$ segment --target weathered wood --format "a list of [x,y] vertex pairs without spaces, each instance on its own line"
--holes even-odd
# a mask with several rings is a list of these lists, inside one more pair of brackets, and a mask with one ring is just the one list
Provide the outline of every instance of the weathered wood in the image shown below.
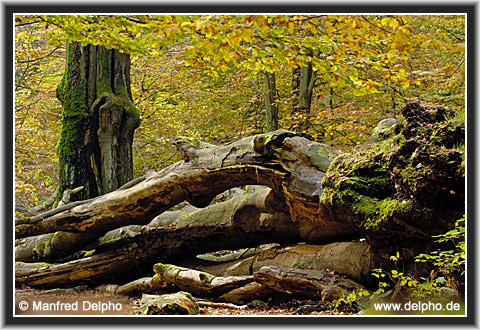
[[375,281],[375,277],[371,276],[371,271],[375,266],[375,253],[367,242],[353,241],[355,242],[339,242],[322,245],[300,244],[287,246],[283,246],[268,244],[268,249],[262,246],[248,251],[259,251],[252,256],[228,262],[211,264],[198,263],[198,261],[188,260],[185,263],[179,262],[179,265],[192,268],[210,273],[217,276],[242,275],[250,275],[264,266],[277,266],[304,269],[319,270],[329,269],[341,275],[345,275],[360,283],[366,284],[370,284]]
[[[293,230],[290,218],[284,213],[277,211],[266,220],[264,212],[275,209],[275,200],[270,189],[263,189],[249,195],[238,196],[226,202],[215,204],[203,209],[188,211],[177,211],[173,212],[175,216],[156,222],[156,226],[151,227],[147,226],[136,228],[132,231],[125,230],[121,237],[113,234],[113,239],[106,239],[93,247],[93,250],[83,252],[76,257],[80,259],[46,268],[31,270],[31,277],[23,273],[16,275],[16,282],[31,285],[62,285],[74,280],[87,279],[95,280],[105,276],[117,276],[130,270],[141,264],[150,264],[173,256],[178,257],[202,253],[227,247],[231,249],[236,249],[261,243],[266,243],[272,240],[291,243],[301,239]],[[70,280],[67,276],[59,277],[55,275],[63,269],[66,275],[71,269],[72,262],[77,266],[76,275]],[[97,257],[106,259],[100,272],[89,270],[97,265]],[[122,263],[118,264],[117,259],[118,255],[122,256]],[[52,282],[47,281],[52,271]]]
[[143,294],[140,303],[140,309],[143,315],[194,315],[199,313],[199,306],[195,299],[188,292],[178,292],[173,294],[155,295],[151,295]]
[[32,286],[52,287],[66,285],[81,280],[102,277],[106,274],[120,272],[127,267],[131,267],[136,263],[132,259],[132,255],[126,251],[117,251],[113,252],[100,254],[60,264],[36,263],[38,264],[15,262],[15,279],[17,283],[21,283]]
[[200,254],[196,256],[199,259],[209,261],[213,261],[218,263],[222,263],[235,260],[253,255],[259,252],[261,250],[258,248],[244,248],[246,249],[235,250],[237,251],[226,250],[213,252],[204,254]]
[[296,294],[308,297],[322,299],[322,291],[335,285],[342,288],[346,294],[354,290],[365,289],[364,286],[346,278],[336,275],[331,275],[325,271],[309,270],[284,267],[270,266],[265,266],[254,273],[254,281],[276,291],[292,294]]
[[276,291],[256,282],[252,282],[240,287],[232,290],[220,296],[218,299],[230,302],[239,305],[241,305],[257,299],[260,300],[264,299]]
[[29,237],[16,240],[15,245],[15,261],[28,262],[43,261],[52,262],[75,252],[94,240],[98,236],[91,233],[79,233],[55,232],[32,237]]
[[345,275],[360,283],[372,283],[375,278],[371,276],[371,271],[376,265],[375,251],[370,246],[367,242],[337,242],[323,245],[299,244],[294,246],[280,247],[276,247],[259,252],[254,258],[251,267],[252,273],[265,266],[270,266],[274,265],[284,267],[293,267],[316,270],[320,270],[329,269],[341,275]]
[[[389,268],[388,259],[381,256],[400,251],[404,267],[417,251],[424,251],[434,243],[431,235],[444,233],[464,211],[464,146],[464,124],[459,120],[444,120],[446,111],[436,107],[428,108],[413,103],[402,110],[408,122],[397,122],[391,130],[393,137],[338,156],[329,168],[330,161],[336,154],[332,149],[308,140],[301,136],[283,130],[244,139],[231,144],[219,147],[203,144],[190,138],[176,141],[183,160],[160,172],[151,174],[142,182],[125,190],[113,192],[35,223],[16,226],[16,237],[59,231],[91,233],[100,236],[110,230],[129,224],[137,224],[136,228],[128,227],[124,233],[112,240],[100,240],[76,256],[79,260],[45,267],[33,264],[20,264],[16,282],[35,285],[60,285],[83,279],[98,279],[127,272],[140,264],[168,261],[169,257],[191,256],[215,250],[244,248],[272,242],[285,243],[306,242],[323,243],[366,237],[369,251],[353,253],[345,259],[337,258],[342,249],[332,249],[336,255],[326,267],[335,269],[356,258],[367,261],[344,268],[341,273],[357,271],[356,278],[364,278],[366,272],[361,266]],[[229,188],[247,184],[259,184],[272,187],[248,196],[240,196],[229,201],[206,207],[215,195]],[[185,200],[202,209],[168,216],[154,226],[145,226],[158,214]],[[77,268],[70,279],[68,275],[74,264]],[[368,255],[377,255],[376,259],[369,259]]]
[[163,289],[166,284],[159,280],[158,276],[156,275],[152,277],[145,277],[135,280],[123,285],[108,284],[104,284],[96,288],[96,289],[100,291],[109,293],[129,296],[133,296],[138,294],[147,293],[151,293]]
[[156,264],[153,269],[158,276],[159,280],[167,284],[172,284],[179,289],[198,295],[205,296],[218,296],[248,283],[252,281],[253,276],[249,275],[245,276],[239,276],[219,277],[203,272],[167,264]]
[[[185,142],[177,144],[184,160],[174,164],[144,181],[130,188],[109,193],[84,204],[46,218],[34,224],[23,224],[15,226],[17,238],[55,231],[90,232],[101,234],[118,227],[130,224],[147,224],[152,218],[184,200],[188,201],[194,205],[203,207],[209,204],[213,197],[226,190],[234,187],[253,184],[265,185],[273,189],[280,195],[285,195],[291,208],[293,219],[306,218],[315,223],[318,223],[318,197],[321,192],[321,179],[335,153],[330,147],[309,141],[288,131],[281,130],[275,132],[246,138],[226,146],[201,148]],[[303,154],[306,150],[312,154]]]
[[[76,206],[88,203],[94,200],[96,198],[90,198],[92,199],[83,200],[70,203],[62,205],[60,205],[54,209],[43,212],[34,216],[15,219],[15,225],[26,224],[32,224],[40,221],[46,218],[70,209]],[[146,175],[145,175],[132,180],[116,190],[123,190],[131,187],[142,181],[146,179]],[[58,188],[54,195],[45,203],[49,202],[51,204],[55,203],[56,196],[58,193]],[[39,211],[42,209],[38,209]]]

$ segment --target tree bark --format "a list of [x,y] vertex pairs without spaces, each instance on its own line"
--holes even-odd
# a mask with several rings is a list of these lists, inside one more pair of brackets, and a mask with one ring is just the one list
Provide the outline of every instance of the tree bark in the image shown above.
[[16,263],[16,282],[32,286],[59,286],[87,279],[97,281],[106,277],[114,277],[119,278],[133,269],[144,267],[151,269],[154,262],[167,260],[172,257],[179,258],[226,248],[235,249],[276,241],[284,243],[297,241],[301,239],[295,231],[288,214],[277,211],[280,205],[270,189],[263,189],[253,194],[236,197],[226,202],[212,205],[203,209],[175,212],[157,220],[151,225],[123,230],[125,235],[102,239],[77,259],[58,264],[36,264]]
[[177,288],[181,290],[187,291],[196,295],[205,296],[218,296],[249,283],[253,280],[253,275],[223,277],[211,275],[211,274],[195,270],[167,264],[155,264],[154,270],[160,281],[164,282],[166,284],[173,284]]
[[303,229],[301,235],[310,241],[319,240],[325,241],[330,237],[338,238],[339,233],[349,237],[353,234],[351,227],[344,227],[332,220],[331,227],[318,231],[318,201],[322,191],[321,180],[336,152],[329,146],[311,142],[304,138],[284,130],[277,131],[243,139],[237,142],[221,147],[199,147],[192,141],[179,139],[176,143],[184,159],[128,189],[118,190],[99,197],[89,202],[38,221],[15,226],[17,238],[58,231],[83,232],[95,233],[100,236],[109,231],[119,227],[131,224],[145,225],[160,213],[185,200],[196,206],[205,207],[217,194],[234,187],[253,184],[271,187],[280,198],[285,198],[292,218]]
[[64,190],[84,186],[84,189],[74,196],[75,201],[94,197],[107,192],[113,191],[132,178],[133,173],[132,150],[133,134],[139,123],[138,113],[132,101],[130,86],[130,59],[128,54],[121,53],[116,50],[91,45],[83,46],[79,43],[75,42],[67,44],[67,57],[64,75],[57,89],[57,96],[63,105],[61,135],[57,150],[59,161],[59,192],[58,196],[62,196]]
[[276,82],[275,73],[265,72],[265,96],[266,118],[266,128],[267,132],[274,131],[278,129],[278,103],[276,95],[277,95]]
[[316,72],[312,70],[312,66],[310,63],[309,65],[302,67],[294,69],[292,76],[292,92],[293,96],[292,109],[292,113],[304,112],[309,113],[311,108],[312,97],[315,84],[316,76]]
[[292,294],[297,294],[313,298],[322,298],[322,292],[326,289],[335,286],[341,287],[347,297],[352,290],[366,289],[363,285],[337,275],[331,275],[324,271],[311,270],[271,266],[265,266],[254,273],[254,280],[264,286],[276,291]]

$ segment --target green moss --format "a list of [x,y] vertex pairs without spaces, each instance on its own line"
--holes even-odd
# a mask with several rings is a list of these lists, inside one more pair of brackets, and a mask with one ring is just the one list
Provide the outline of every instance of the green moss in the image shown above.
[[44,246],[44,242],[39,242],[34,246],[33,251],[34,253],[39,256],[43,256],[44,254],[45,247]]
[[172,280],[176,278],[179,273],[179,272],[183,270],[183,268],[170,264],[166,264],[158,263],[154,265],[154,270],[156,274],[158,274],[159,279],[169,281],[167,280]]
[[[387,222],[392,217],[408,211],[411,206],[411,201],[399,201],[394,198],[395,190],[389,167],[390,156],[404,146],[406,139],[400,135],[374,144],[362,145],[350,153],[340,155],[334,159],[323,180],[324,191],[321,197],[321,202],[333,208],[340,207],[351,211],[354,215],[353,219],[359,227],[369,230],[375,230],[382,224]],[[406,165],[402,174],[407,178],[414,177],[414,168]],[[400,163],[410,163],[407,159]]]
[[57,145],[57,153],[61,158],[75,155],[78,146],[82,144],[85,133],[85,119],[89,116],[89,112],[85,103],[86,81],[85,78],[80,84],[72,90],[64,88],[63,95],[62,127],[60,139]]
[[358,201],[353,208],[357,214],[360,214],[364,219],[362,226],[367,229],[374,229],[380,224],[385,221],[389,221],[387,220],[396,213],[403,212],[412,206],[410,201],[404,201],[400,202],[394,199],[389,197],[382,200],[377,200],[373,198],[366,196],[357,196]]
[[394,215],[406,212],[411,208],[411,201],[397,201],[396,199],[389,197],[382,199],[375,198],[363,195],[353,190],[341,190],[326,188],[321,197],[321,203],[332,205],[334,207],[342,205],[342,206],[352,210],[356,216],[355,219],[359,222],[358,225],[366,229],[375,229],[381,224],[386,221]]
[[123,107],[127,113],[131,116],[134,121],[138,121],[140,119],[139,114],[137,109],[131,100],[127,90],[125,86],[123,85],[119,85],[115,86],[115,91],[117,96],[116,98],[119,106]]
[[53,264],[42,262],[36,262],[38,263],[34,263],[33,265],[39,268],[48,267],[49,267],[55,264]]
[[432,129],[430,140],[434,143],[444,146],[448,148],[455,148],[455,146],[460,146],[464,145],[465,141],[465,122],[466,121],[462,120],[455,119],[450,121],[440,123],[434,130]]
[[81,251],[80,256],[82,258],[90,257],[91,256],[95,253],[95,249],[87,251],[83,250]]
[[56,288],[54,289],[45,290],[41,293],[44,294],[55,294],[62,293],[66,292],[66,289]]
[[191,137],[180,136],[176,138],[176,144],[183,145],[192,145],[198,147],[202,144],[200,142],[198,139]]
[[[412,208],[412,199],[411,194],[417,194],[417,180],[431,176],[432,167],[437,163],[452,168],[457,168],[465,153],[461,148],[461,142],[464,137],[463,123],[458,121],[441,122],[436,125],[428,124],[420,125],[417,129],[418,135],[408,139],[400,132],[405,126],[404,119],[393,126],[397,135],[374,144],[370,143],[359,147],[349,153],[336,157],[329,168],[322,182],[324,191],[321,197],[321,202],[330,208],[341,208],[354,214],[351,218],[358,226],[367,230],[376,230],[388,224],[394,217],[408,222],[408,215]],[[453,146],[453,140],[460,146],[458,150],[447,149]]]

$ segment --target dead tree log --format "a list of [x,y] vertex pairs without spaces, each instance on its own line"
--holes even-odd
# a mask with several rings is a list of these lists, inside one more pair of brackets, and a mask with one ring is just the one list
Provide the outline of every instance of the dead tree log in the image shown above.
[[16,240],[15,245],[15,260],[20,262],[53,261],[69,255],[84,247],[89,243],[96,239],[97,235],[90,233],[79,233],[55,232],[32,237],[28,237]]
[[177,257],[194,255],[226,248],[236,249],[274,241],[292,243],[301,239],[298,230],[292,224],[290,217],[279,208],[278,200],[271,189],[266,188],[249,195],[239,196],[225,202],[209,206],[203,209],[176,212],[171,218],[160,220],[155,227],[143,226],[120,237],[114,235],[114,240],[105,239],[91,250],[78,255],[79,259],[57,264],[34,264],[16,263],[16,282],[33,286],[59,286],[82,280],[98,280],[105,277],[124,274],[143,265],[151,270],[153,263],[165,260],[173,256]]
[[[101,235],[112,229],[131,224],[145,225],[156,216],[173,206],[185,200],[196,206],[205,207],[217,194],[234,187],[255,184],[268,186],[286,199],[293,221],[307,220],[315,223],[302,226],[306,236],[318,223],[318,201],[322,192],[321,181],[331,161],[337,153],[330,147],[309,141],[305,138],[284,130],[246,138],[226,146],[201,148],[190,140],[178,140],[176,143],[184,159],[130,188],[109,193],[84,204],[35,222],[23,223],[15,227],[17,238],[58,231],[81,232],[89,232]],[[339,228],[339,223],[331,226],[326,226],[323,236],[346,230],[351,233],[351,227]]]
[[[183,160],[126,189],[110,193],[83,204],[37,221],[30,220],[16,226],[16,238],[60,231],[101,235],[126,225],[137,225],[138,230],[128,231],[118,239],[98,242],[88,251],[75,256],[80,259],[52,265],[20,264],[16,270],[16,282],[31,285],[57,286],[88,279],[97,280],[103,277],[122,274],[143,266],[151,269],[153,263],[164,262],[170,257],[193,255],[221,249],[236,249],[274,242],[283,243],[307,242],[318,243],[365,237],[377,259],[370,264],[389,269],[388,265],[378,265],[378,259],[389,260],[389,256],[398,251],[403,262],[421,252],[428,252],[433,242],[432,235],[444,233],[464,214],[465,193],[465,172],[464,121],[445,117],[449,111],[440,107],[426,107],[414,102],[401,110],[406,120],[400,120],[381,136],[387,140],[366,145],[338,157],[329,165],[336,153],[333,149],[284,130],[254,136],[220,147],[206,145],[190,139],[179,139],[176,143]],[[230,188],[258,183],[272,188],[257,193],[206,207],[216,195]],[[154,227],[144,226],[158,215],[184,200],[202,208],[180,216],[174,216]]]
[[404,118],[398,118],[395,124],[383,132],[378,142],[365,145],[337,157],[332,163],[323,180],[323,193],[321,197],[321,216],[328,224],[332,219],[344,223],[350,223],[368,242],[378,254],[389,256],[399,252],[402,260],[413,260],[417,254],[429,251],[434,243],[432,236],[442,234],[453,228],[455,221],[465,215],[465,120],[454,118],[452,109],[433,106],[423,106],[418,101],[407,105],[401,110]]
[[181,290],[187,291],[196,295],[205,296],[218,296],[237,288],[249,283],[253,281],[253,275],[220,277],[196,270],[185,268],[167,264],[155,264],[154,270],[159,280],[167,284],[172,285]]
[[275,291],[292,294],[296,294],[313,298],[322,298],[322,292],[334,286],[339,287],[346,297],[352,290],[365,290],[364,286],[346,278],[336,275],[331,276],[327,272],[323,271],[310,270],[272,266],[265,266],[254,273],[253,277],[256,282]]

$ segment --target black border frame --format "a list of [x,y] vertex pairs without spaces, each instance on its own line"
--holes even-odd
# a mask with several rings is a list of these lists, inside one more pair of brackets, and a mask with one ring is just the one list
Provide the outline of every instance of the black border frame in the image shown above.
[[467,317],[450,316],[430,317],[414,316],[410,317],[384,316],[360,317],[296,316],[276,316],[272,317],[258,316],[238,316],[222,317],[208,316],[194,317],[60,317],[28,317],[14,316],[13,302],[9,300],[13,297],[12,243],[13,239],[13,202],[13,124],[14,111],[13,96],[13,15],[17,13],[110,13],[120,14],[128,12],[157,13],[190,13],[194,14],[207,13],[245,14],[266,13],[278,14],[287,13],[317,13],[321,12],[334,13],[387,13],[396,12],[408,14],[425,13],[433,14],[448,13],[466,14],[467,28],[467,75],[468,79],[467,92],[467,154],[468,198],[466,208],[470,219],[476,219],[476,214],[473,201],[475,196],[475,176],[474,165],[476,157],[473,151],[475,147],[475,137],[474,126],[476,103],[476,17],[477,2],[458,2],[454,4],[428,4],[424,2],[413,5],[404,3],[392,2],[388,4],[363,4],[353,5],[340,2],[336,5],[313,5],[309,2],[292,5],[273,5],[269,4],[247,5],[232,2],[228,5],[194,4],[166,5],[140,3],[131,5],[122,4],[108,5],[106,3],[98,5],[81,4],[68,5],[46,4],[31,1],[18,4],[2,3],[5,52],[3,65],[5,69],[3,79],[5,86],[5,98],[3,115],[4,131],[4,176],[5,184],[3,188],[4,198],[4,233],[5,255],[4,264],[5,274],[3,286],[5,293],[2,297],[5,309],[3,309],[5,325],[36,324],[82,325],[91,324],[158,325],[186,324],[193,325],[232,325],[236,324],[291,325],[364,325],[371,324],[394,325],[410,325],[414,324],[431,325],[477,325],[476,268],[476,243],[474,236],[477,227],[473,221],[469,221],[467,235],[468,267],[467,280],[469,292],[467,310]]

